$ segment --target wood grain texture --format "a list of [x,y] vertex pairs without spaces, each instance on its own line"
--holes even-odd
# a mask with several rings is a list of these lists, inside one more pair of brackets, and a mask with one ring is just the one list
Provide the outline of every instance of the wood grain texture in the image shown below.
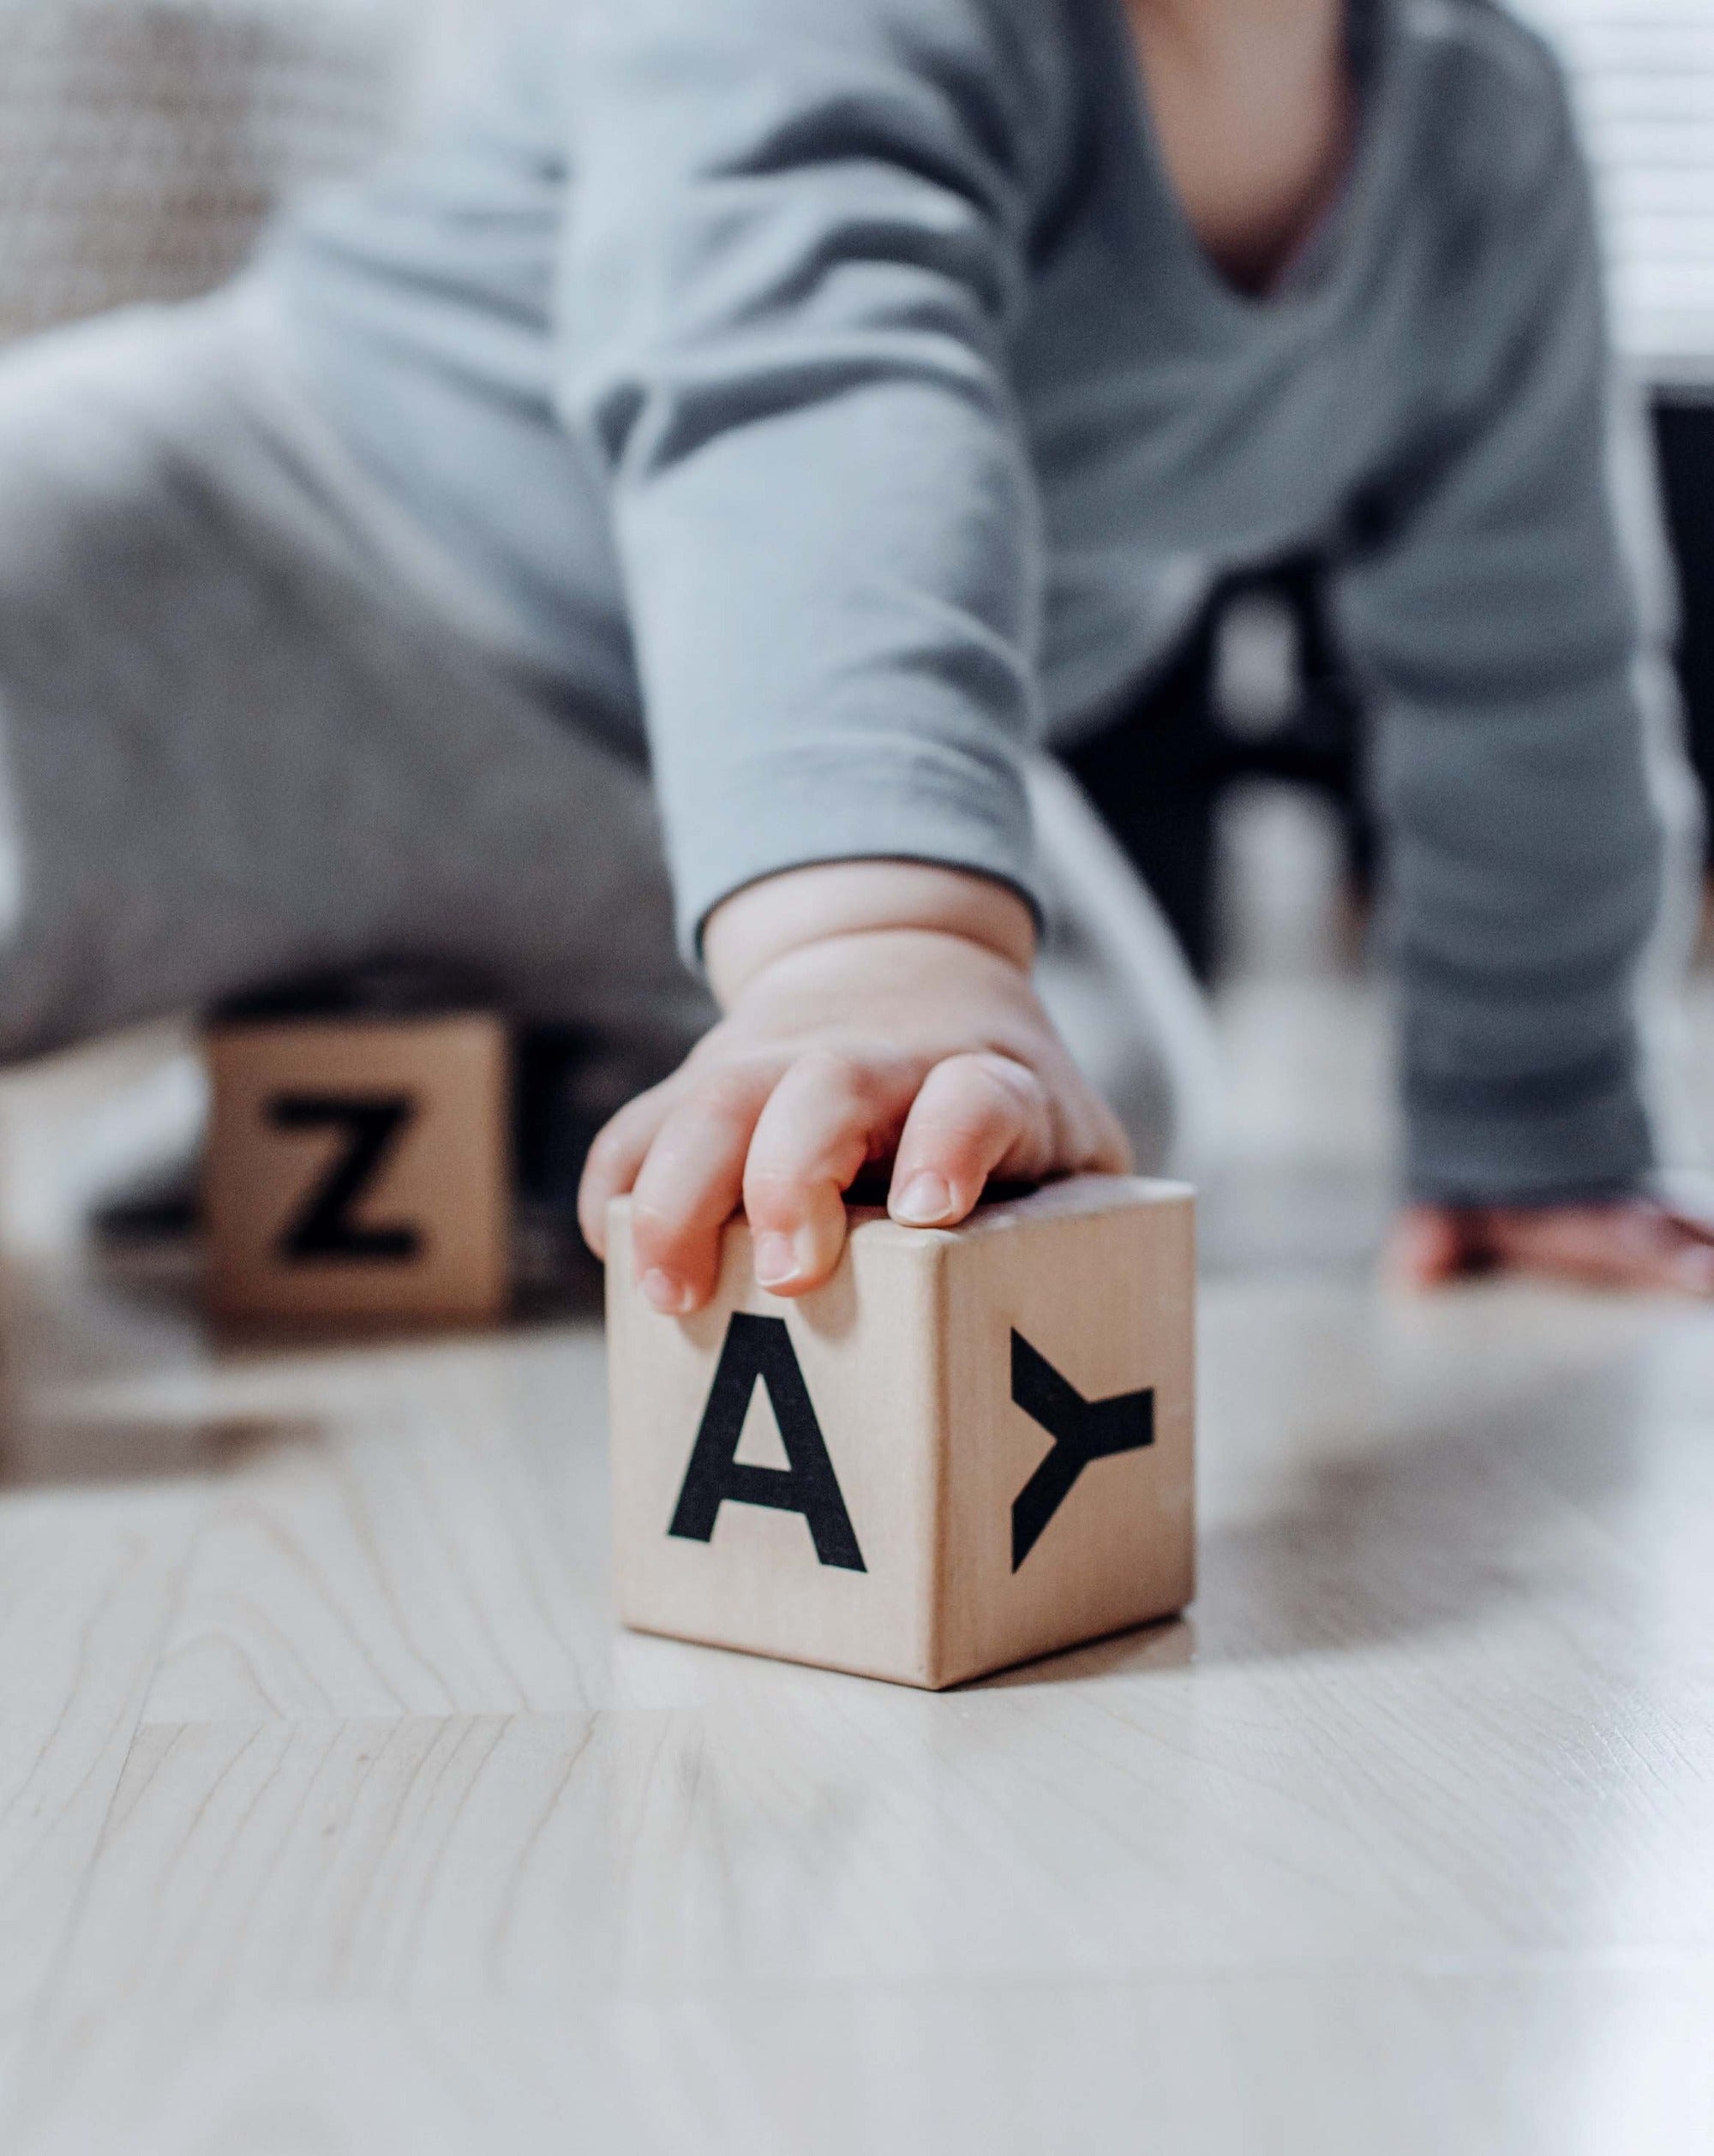
[[605,1370],[598,1339],[586,1332],[499,1345],[477,1341],[347,1351],[317,1384],[313,1369],[237,1371],[198,1387],[203,1410],[233,1418],[246,1431],[191,1555],[181,1601],[144,1710],[149,1722],[292,1720],[575,1710],[613,1699],[614,1633],[607,1606],[606,1462],[601,1409]]
[[521,1997],[451,1994],[406,2003],[367,1998],[232,2004],[201,2018],[150,2005],[57,2032],[32,2079],[63,2091],[59,2102],[19,2120],[15,2156],[390,2156],[574,2150],[593,2156],[1038,2156],[1044,2148],[1094,2156],[1118,2147],[1307,2156],[1691,2156],[1714,2139],[1714,2087],[1692,2067],[1714,2008],[1706,1975],[1662,1967],[1311,1973],[1285,1970],[1224,1979],[804,1989],[738,1984],[714,1992],[648,1996],[604,1989]]
[[[1418,1313],[1337,1284],[1243,1284],[1208,1297],[1208,1565],[1195,1617],[943,1698],[613,1633],[597,1572],[567,1563],[552,1638],[615,1640],[612,1661],[556,1662],[571,1697],[607,1693],[600,1711],[520,1710],[519,1659],[470,1644],[517,1637],[517,1594],[566,1519],[601,1518],[600,1454],[566,1421],[600,1422],[597,1344],[576,1330],[488,1343],[283,1355],[71,1385],[60,1408],[291,1419],[291,1475],[326,1476],[290,1563],[273,1567],[244,1518],[281,1466],[267,1450],[226,1461],[160,1662],[153,1720],[138,1732],[75,1903],[44,1925],[5,2146],[25,2151],[447,2149],[561,2147],[686,2149],[827,2147],[1013,2148],[1112,2146],[1144,2109],[1208,2147],[1699,2151],[1708,2112],[1703,2023],[1714,1973],[1711,1595],[1696,1530],[1714,1496],[1714,1344],[1699,1314],[1482,1292]],[[486,1448],[451,1441],[487,1418]]]
[[[1636,1764],[1604,1770],[1566,1722],[1507,1734],[1503,1701],[1484,1695],[1458,1716],[1435,1681],[1401,1682],[1383,1730],[1359,1691],[1318,1706],[1309,1686],[1263,1710],[1254,1674],[1184,1665],[1086,1673],[1081,1686],[1000,1689],[902,1719],[885,1692],[847,1687],[818,1714],[762,1692],[697,1710],[145,1728],[135,1740],[49,2002],[55,2019],[172,1997],[199,2016],[234,2001],[595,1989],[1150,1979],[1214,1981],[1262,1968],[1417,1970],[1592,1958],[1654,1965],[1714,1954],[1714,1889],[1701,1842],[1709,1746],[1680,1715]],[[1509,1794],[1483,1829],[1471,1825],[1474,1796],[1501,1776]],[[1437,1709],[1439,1740],[1417,1734]]]
[[119,1292],[68,1261],[0,1279],[6,1439],[0,1488],[0,2145],[9,2156],[559,2156],[559,2152],[949,2156],[1156,2147],[1269,2156],[1706,2156],[1714,2126],[1714,1321],[1697,1309],[1478,1288],[1425,1305],[1392,1301],[1347,1271],[1254,1271],[1207,1287],[1201,1347],[1202,1576],[1190,1616],[939,1696],[622,1632],[609,1602],[602,1343],[575,1321],[462,1338],[233,1345],[182,1304]]
[[0,1503],[0,2068],[52,1964],[83,1884],[132,1742],[202,1500],[195,1488],[145,1495],[28,1494]]

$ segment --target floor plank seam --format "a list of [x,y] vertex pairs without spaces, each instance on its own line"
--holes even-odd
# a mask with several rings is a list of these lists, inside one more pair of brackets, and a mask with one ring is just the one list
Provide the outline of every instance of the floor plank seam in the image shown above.
[[13,2152],[25,2147],[19,2133],[27,2118],[32,2088],[29,2062],[50,2026],[54,1994],[70,1961],[120,1796],[145,1726],[144,1710],[183,1605],[195,1554],[213,1512],[213,1489],[206,1496],[172,1570],[171,1587],[164,1596],[154,1644],[137,1686],[135,1708],[99,1825],[93,1837],[56,1946],[44,1965],[40,1982],[19,2027],[15,2049],[20,2063],[0,2109],[0,2148]]

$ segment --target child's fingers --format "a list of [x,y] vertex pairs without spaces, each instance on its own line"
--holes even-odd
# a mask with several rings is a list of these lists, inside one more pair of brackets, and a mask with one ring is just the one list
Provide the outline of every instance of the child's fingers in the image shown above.
[[1078,1077],[1070,1095],[1060,1093],[1059,1141],[1051,1168],[1070,1172],[1129,1175],[1134,1171],[1135,1158],[1130,1139],[1113,1110]]
[[580,1230],[596,1256],[606,1259],[606,1216],[610,1201],[630,1192],[650,1149],[679,1094],[670,1080],[633,1099],[609,1120],[596,1137],[587,1157],[579,1185],[578,1211]]
[[632,1219],[637,1278],[647,1299],[662,1311],[683,1316],[702,1307],[711,1294],[717,1273],[721,1231],[738,1207],[750,1138],[777,1075],[774,1068],[747,1064],[711,1073],[682,1091],[657,1133],[635,1178]]
[[745,1209],[755,1239],[755,1269],[758,1283],[776,1294],[797,1296],[821,1285],[837,1267],[847,1231],[843,1195],[868,1159],[872,1141],[895,1131],[910,1098],[908,1071],[834,1052],[815,1052],[797,1059],[770,1096],[752,1136],[744,1181]]
[[889,1205],[894,1218],[909,1225],[948,1226],[962,1220],[979,1202],[989,1177],[1003,1168],[1022,1177],[1046,1174],[1058,1165],[1052,1108],[1046,1088],[1033,1071],[1004,1056],[983,1052],[952,1057],[935,1067],[920,1090],[898,1146]]

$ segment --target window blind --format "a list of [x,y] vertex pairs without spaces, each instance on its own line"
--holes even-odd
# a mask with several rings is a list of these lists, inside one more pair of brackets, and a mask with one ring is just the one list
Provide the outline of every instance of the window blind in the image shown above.
[[1517,13],[1548,36],[1566,63],[1597,178],[1609,255],[1615,331],[1622,350],[1655,379],[1714,385],[1714,0],[1513,0]]

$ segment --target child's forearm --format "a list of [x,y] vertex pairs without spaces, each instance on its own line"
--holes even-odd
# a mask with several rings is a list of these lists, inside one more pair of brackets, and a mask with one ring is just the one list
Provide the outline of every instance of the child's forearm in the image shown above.
[[959,936],[1028,972],[1034,960],[1035,924],[1032,911],[1016,890],[989,877],[931,864],[907,861],[860,860],[814,865],[770,877],[737,892],[714,911],[704,929],[704,948],[710,979],[722,1008],[729,1010],[759,972],[786,955],[830,937],[893,931],[927,931]]
[[1043,117],[1017,75],[1024,45],[1003,9],[961,0],[718,0],[569,9],[566,117],[576,145],[576,213],[566,219],[554,372],[557,407],[603,480],[679,913],[686,941],[728,894],[809,859],[952,859],[1016,881],[1029,871],[1022,758],[1038,728],[1045,518],[1008,356],[1023,292]]

